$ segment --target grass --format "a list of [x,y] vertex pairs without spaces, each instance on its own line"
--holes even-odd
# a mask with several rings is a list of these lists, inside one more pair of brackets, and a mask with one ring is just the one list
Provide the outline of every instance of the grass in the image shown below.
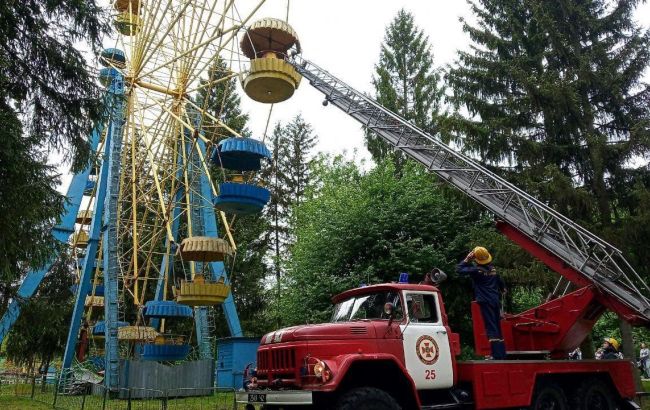
[[10,410],[21,410],[25,409],[32,410],[30,409],[39,410],[52,409],[51,405],[42,403],[32,400],[28,398],[9,396],[0,396],[0,408]]
[[[28,384],[8,384],[0,385],[0,409],[52,409],[53,395],[53,386],[48,386],[48,391],[41,393],[39,385],[35,387],[35,398],[41,401],[30,399],[32,386]],[[218,393],[211,396],[206,396],[168,399],[167,410],[232,410],[233,398],[232,393]],[[84,397],[77,395],[58,395],[57,400],[57,409],[68,409],[75,410],[80,409],[83,401],[85,409],[97,409],[103,407],[103,396],[89,395]],[[131,410],[159,410],[161,403],[161,399],[144,400],[132,399]],[[127,410],[128,400],[113,399],[106,402],[105,410]]]
[[[50,402],[52,398],[49,394],[43,397],[41,402],[30,399],[31,385],[5,385],[0,387],[0,409],[14,410],[39,410],[52,409]],[[168,410],[184,410],[231,409],[232,398],[231,394],[218,394],[214,396],[170,399],[168,403]],[[81,396],[59,396],[57,408],[80,409]],[[133,400],[132,409],[139,410],[158,409],[159,401]],[[111,400],[107,405],[107,410],[123,410],[127,408],[127,400]],[[95,396],[87,396],[85,409],[101,408],[101,397]],[[650,410],[650,397],[643,397],[641,403],[643,410]],[[642,380],[643,387],[646,392],[650,392],[650,380]]]

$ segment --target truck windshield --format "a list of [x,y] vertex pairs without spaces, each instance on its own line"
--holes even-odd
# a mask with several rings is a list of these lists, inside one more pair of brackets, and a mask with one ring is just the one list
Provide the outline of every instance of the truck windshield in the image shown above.
[[334,311],[330,322],[341,322],[359,320],[364,320],[381,319],[388,320],[389,316],[385,311],[385,303],[393,303],[394,320],[402,320],[402,308],[400,298],[398,292],[379,292],[352,297],[340,302],[334,306]]

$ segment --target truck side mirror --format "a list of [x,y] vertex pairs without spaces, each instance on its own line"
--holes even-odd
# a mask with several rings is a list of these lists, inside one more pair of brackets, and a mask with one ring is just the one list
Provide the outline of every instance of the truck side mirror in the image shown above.
[[392,318],[394,315],[394,305],[390,302],[386,302],[384,305],[384,315],[389,318]]
[[394,319],[395,315],[395,311],[393,303],[387,301],[384,305],[384,315],[389,319],[388,322],[388,326],[390,327]]

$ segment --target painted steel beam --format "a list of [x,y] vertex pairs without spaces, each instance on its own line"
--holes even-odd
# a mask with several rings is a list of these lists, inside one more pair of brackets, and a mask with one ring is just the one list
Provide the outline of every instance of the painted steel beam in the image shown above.
[[[64,354],[62,368],[64,372],[70,369],[75,355],[75,350],[84,312],[85,300],[91,287],[91,281],[98,249],[102,225],[102,219],[107,182],[108,172],[108,164],[105,160],[101,166],[98,178],[95,199],[95,207],[91,224],[88,243],[82,265],[82,271],[77,292],[65,349]],[[111,137],[111,133],[107,133],[106,140],[104,143],[104,158],[108,158]]]
[[118,218],[122,142],[125,119],[124,88],[123,76],[119,75],[115,77],[108,89],[115,99],[112,109],[107,138],[110,140],[108,162],[107,186],[106,190],[103,220],[104,232],[103,243],[104,282],[105,290],[104,307],[105,311],[104,318],[106,326],[105,337],[105,375],[104,382],[107,389],[115,392],[119,387],[118,312],[119,295],[118,282],[119,271],[118,238],[117,226]]

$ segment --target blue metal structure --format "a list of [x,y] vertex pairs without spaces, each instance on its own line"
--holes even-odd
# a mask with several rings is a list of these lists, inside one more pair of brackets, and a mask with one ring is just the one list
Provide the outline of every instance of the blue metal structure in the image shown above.
[[[106,330],[106,326],[105,321],[99,321],[97,322],[96,322],[92,330],[92,334],[96,336],[105,336]],[[123,321],[119,321],[118,324],[118,328],[121,327],[127,326],[130,324],[127,322]]]
[[111,120],[106,138],[110,141],[108,158],[106,159],[108,172],[103,218],[104,229],[103,246],[105,289],[105,308],[104,319],[106,324],[105,345],[105,386],[110,390],[118,389],[119,383],[118,320],[118,276],[119,272],[118,247],[118,234],[117,230],[122,141],[123,128],[125,120],[124,105],[124,82],[121,74],[114,78],[107,91],[114,97],[110,118]]
[[187,344],[143,344],[142,349],[141,356],[143,360],[158,361],[173,361],[184,360],[188,355],[191,347]]
[[255,368],[254,364],[258,347],[260,342],[259,338],[231,337],[217,340],[217,353],[215,373],[216,373],[216,387],[240,389],[243,384],[243,370],[251,363],[251,369]]
[[[91,280],[94,267],[95,255],[98,249],[101,229],[101,217],[96,217],[92,219],[87,249],[83,260],[80,278],[76,291],[75,302],[64,355],[62,367],[65,370],[69,369],[74,359],[76,342],[81,327],[86,297],[91,289]],[[104,206],[103,200],[106,192],[106,182],[108,174],[107,162],[103,162],[101,168],[98,182],[97,197],[95,212],[96,215],[102,215]],[[104,156],[108,155],[112,133],[107,133],[106,139],[104,143]],[[107,102],[110,108],[113,103],[111,94],[106,95],[110,98]]]

